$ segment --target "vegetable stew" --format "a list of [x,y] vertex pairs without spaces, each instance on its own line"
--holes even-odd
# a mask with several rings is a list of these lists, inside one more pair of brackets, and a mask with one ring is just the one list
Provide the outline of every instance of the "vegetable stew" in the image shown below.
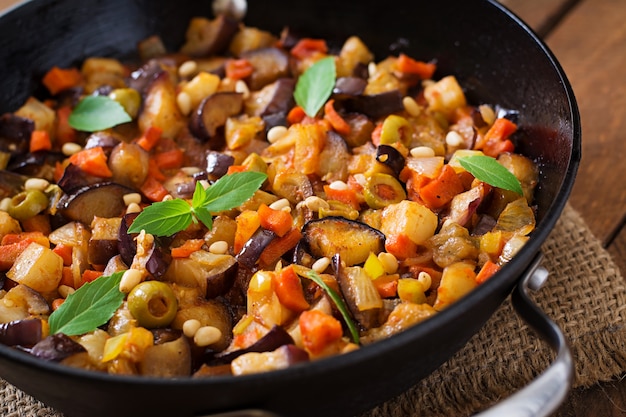
[[524,245],[535,226],[533,195],[538,176],[534,162],[515,152],[515,116],[493,103],[470,104],[454,75],[437,75],[437,62],[423,62],[401,53],[377,59],[356,35],[339,45],[299,35],[287,27],[278,35],[219,15],[213,19],[193,18],[187,27],[186,40],[178,51],[167,51],[159,37],[148,38],[138,44],[138,63],[107,57],[89,57],[77,68],[52,68],[41,78],[48,95],[29,98],[19,110],[0,116],[0,267],[3,283],[0,305],[0,342],[48,360],[102,372],[166,377],[236,375],[268,371],[351,351],[399,333],[441,311],[493,276]]

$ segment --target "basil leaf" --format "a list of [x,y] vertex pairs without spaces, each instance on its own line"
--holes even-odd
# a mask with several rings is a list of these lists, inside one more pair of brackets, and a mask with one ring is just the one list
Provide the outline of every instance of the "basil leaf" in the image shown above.
[[169,236],[188,227],[192,221],[192,207],[185,201],[181,199],[175,199],[154,203],[147,207],[136,217],[127,233],[137,233],[143,230],[147,233],[157,236]]
[[212,216],[211,212],[202,207],[199,207],[194,209],[194,213],[197,218],[210,230],[212,229],[212,220],[213,216]]
[[324,104],[330,96],[334,87],[336,78],[335,57],[326,57],[316,62],[303,73],[299,78],[296,85],[294,93],[294,98],[298,106],[302,107],[306,114],[311,117],[315,117]]
[[515,192],[523,196],[523,191],[520,181],[509,171],[494,158],[483,155],[474,155],[459,158],[458,161],[462,167],[472,174],[476,178],[492,186],[503,189]]
[[245,171],[231,174],[222,177],[207,189],[203,199],[199,205],[194,202],[194,208],[201,207],[211,212],[217,212],[229,210],[242,204],[253,196],[253,195],[267,178],[266,174],[252,171]]
[[308,272],[307,277],[313,281],[323,289],[324,289],[335,304],[340,312],[351,334],[354,343],[359,344],[359,333],[357,328],[355,324],[351,318],[347,307],[343,301],[340,295],[336,293],[333,289],[326,284],[323,280],[316,272],[312,270]]
[[123,123],[130,122],[132,119],[118,102],[106,96],[87,96],[78,103],[70,115],[68,121],[70,126],[77,130],[91,132],[107,129]]
[[125,297],[124,293],[120,291],[119,287],[123,272],[117,272],[109,276],[104,276],[82,286],[67,298],[49,317],[50,334],[63,333],[68,336],[78,335],[90,332],[107,322],[121,305]]

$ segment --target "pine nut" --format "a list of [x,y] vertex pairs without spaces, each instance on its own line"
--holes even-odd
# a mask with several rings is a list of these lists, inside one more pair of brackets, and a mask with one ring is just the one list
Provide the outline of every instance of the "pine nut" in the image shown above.
[[339,191],[348,189],[348,185],[344,182],[339,180],[336,180],[329,184],[329,186],[331,189]]
[[25,181],[24,185],[24,189],[27,190],[33,190],[44,191],[50,184],[47,180],[40,178],[30,178]]
[[304,201],[304,203],[309,210],[316,212],[318,211],[322,208],[327,209],[330,207],[328,203],[328,202],[321,198],[316,196],[308,196]]
[[227,242],[225,241],[216,241],[211,244],[208,249],[210,253],[215,254],[226,254],[228,251],[229,246]]
[[409,96],[405,96],[402,101],[403,106],[406,112],[411,116],[416,117],[420,115],[421,111],[420,107],[417,103],[413,98]]
[[248,98],[250,94],[250,91],[246,83],[242,80],[237,80],[235,84],[235,92],[240,93],[242,94],[244,99]]
[[123,196],[123,200],[126,206],[129,206],[131,203],[140,204],[142,199],[141,195],[138,193],[128,193]]
[[11,198],[9,197],[3,198],[5,199],[0,200],[0,210],[5,211],[5,212],[8,211],[11,204]]
[[127,269],[124,273],[121,279],[120,284],[119,290],[124,293],[128,293],[136,286],[143,281],[143,274],[141,270],[135,269]]
[[69,286],[65,285],[60,285],[57,290],[62,298],[67,298],[67,297],[75,292],[75,289]]
[[129,214],[134,213],[138,213],[142,211],[142,210],[139,204],[135,203],[131,203],[127,206],[126,213]]
[[192,107],[191,98],[189,94],[183,91],[184,92],[181,92],[177,95],[176,100],[178,107],[182,114],[186,116],[190,114],[192,109]]
[[198,346],[202,347],[210,345],[215,343],[219,341],[222,337],[222,332],[217,328],[213,326],[205,326],[198,328],[194,335],[194,343]]
[[422,286],[424,290],[425,291],[429,290],[432,284],[432,279],[431,275],[424,271],[421,271],[418,275],[418,281]]
[[174,199],[174,197],[170,194],[166,194],[168,195],[165,195],[161,201],[169,201]]
[[190,338],[193,338],[197,332],[202,326],[200,321],[196,319],[187,319],[183,324],[182,330],[183,330],[184,335]]
[[285,126],[282,126],[278,125],[280,126],[275,126],[269,129],[267,133],[267,139],[269,143],[274,143],[276,142],[287,134],[288,130]]
[[415,158],[419,158],[434,157],[435,155],[435,151],[431,148],[427,146],[419,146],[411,149],[410,152],[411,156]]
[[326,257],[323,257],[316,260],[311,267],[315,272],[319,273],[323,273],[331,263],[330,258]]
[[464,143],[464,139],[463,138],[458,132],[454,131],[451,131],[447,133],[445,140],[447,145],[453,147],[457,147],[463,144]]
[[68,142],[62,145],[62,153],[66,156],[70,156],[79,152],[83,149],[82,148],[79,144],[71,142]]
[[196,61],[190,60],[181,64],[178,70],[178,73],[181,78],[189,78],[196,74],[198,67]]
[[192,166],[188,166],[190,167],[182,167],[181,170],[183,173],[189,176],[193,176],[193,175],[198,173],[202,171],[200,168]]
[[276,210],[282,210],[289,206],[290,209],[290,201],[285,198],[283,198],[276,201],[269,205],[270,208]]
[[381,252],[378,254],[378,258],[382,265],[384,270],[388,274],[393,274],[397,272],[398,268],[398,261],[396,257],[392,254],[387,252]]
[[497,116],[496,116],[495,112],[491,106],[484,104],[478,107],[480,113],[482,118],[488,125],[492,125],[495,121]]

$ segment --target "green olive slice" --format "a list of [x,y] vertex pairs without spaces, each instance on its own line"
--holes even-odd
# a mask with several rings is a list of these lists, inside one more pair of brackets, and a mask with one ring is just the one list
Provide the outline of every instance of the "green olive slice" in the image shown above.
[[373,209],[380,209],[392,204],[399,203],[407,198],[406,193],[403,187],[397,179],[390,175],[382,173],[373,173],[367,180],[363,192],[366,203]]
[[7,212],[14,218],[18,220],[25,220],[33,217],[48,207],[48,199],[42,191],[36,190],[27,190],[20,193],[11,198]]
[[163,282],[151,280],[143,282],[134,287],[128,295],[127,301],[129,310],[140,326],[147,328],[156,328],[168,326],[176,315],[178,307],[178,301],[173,291],[169,285]]

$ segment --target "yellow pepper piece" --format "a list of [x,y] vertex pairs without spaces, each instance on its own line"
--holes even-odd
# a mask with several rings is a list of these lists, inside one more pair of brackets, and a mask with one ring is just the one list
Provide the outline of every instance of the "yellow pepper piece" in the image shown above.
[[413,278],[400,278],[398,281],[398,286],[397,288],[398,296],[402,301],[415,303],[416,304],[422,304],[426,302],[426,298],[423,286],[417,279]]
[[381,276],[385,273],[384,267],[382,263],[376,255],[371,251],[364,264],[364,269],[367,275],[373,280]]
[[128,338],[128,333],[124,333],[113,337],[106,340],[103,352],[102,362],[107,362],[112,360],[116,358],[120,355],[123,350],[125,345]]

